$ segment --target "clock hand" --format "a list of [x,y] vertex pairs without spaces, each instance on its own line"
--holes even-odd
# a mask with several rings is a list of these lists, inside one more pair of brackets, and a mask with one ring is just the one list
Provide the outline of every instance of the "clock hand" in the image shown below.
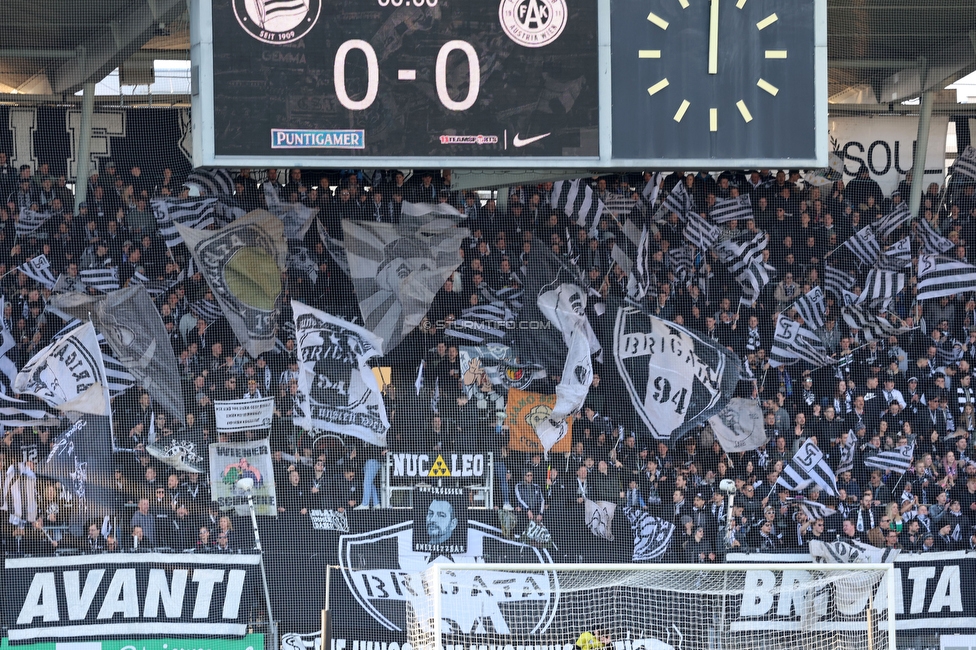
[[710,0],[710,15],[708,53],[708,74],[717,74],[718,62],[718,35],[719,13],[719,0]]

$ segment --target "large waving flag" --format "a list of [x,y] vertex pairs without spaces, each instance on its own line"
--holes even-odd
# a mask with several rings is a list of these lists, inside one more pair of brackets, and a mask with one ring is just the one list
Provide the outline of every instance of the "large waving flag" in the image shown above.
[[252,357],[274,349],[283,292],[281,273],[286,270],[287,245],[283,235],[283,226],[280,220],[265,210],[256,210],[217,231],[197,231],[177,224],[177,228],[236,336]]
[[135,285],[112,293],[106,296],[94,296],[76,293],[54,294],[49,307],[55,312],[81,319],[92,318],[101,334],[121,363],[150,395],[155,402],[181,423],[184,419],[185,410],[179,370],[170,339],[160,316],[148,293],[141,285]]
[[458,226],[462,215],[452,208],[449,214],[437,206],[404,202],[400,224],[343,221],[344,243],[352,281],[366,328],[381,339],[382,353],[387,354],[409,333],[421,323],[429,310],[437,291],[461,264],[460,245],[469,233],[468,229]]
[[799,448],[778,479],[776,484],[786,487],[789,491],[801,491],[811,484],[815,484],[823,491],[832,497],[837,495],[836,477],[827,462],[821,449],[808,438]]
[[111,415],[105,368],[94,327],[91,322],[86,322],[44,348],[27,363],[16,377],[13,386],[16,393],[33,395],[53,407],[65,412],[69,411],[107,416]]
[[920,255],[918,261],[918,289],[917,297],[919,301],[962,293],[976,290],[976,267],[963,261],[946,257],[930,255]]
[[294,300],[292,304],[300,369],[298,383],[301,416],[295,419],[297,424],[308,430],[318,429],[354,436],[372,445],[385,446],[389,424],[377,380],[368,364],[369,359],[379,355],[382,341],[368,330]]

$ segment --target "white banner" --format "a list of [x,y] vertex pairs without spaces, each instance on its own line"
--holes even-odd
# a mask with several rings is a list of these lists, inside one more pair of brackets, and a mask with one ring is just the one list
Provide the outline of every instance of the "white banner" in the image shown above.
[[277,507],[275,485],[269,439],[263,439],[248,442],[234,443],[211,443],[209,450],[212,500],[218,503],[221,509],[237,508],[242,514],[247,512],[247,503],[246,492],[236,486],[241,479],[253,479],[253,484],[250,490],[253,497],[256,515],[277,516]]
[[221,433],[230,433],[259,430],[270,429],[274,412],[275,401],[272,397],[261,399],[219,400],[214,402],[216,425],[217,431]]
[[[874,180],[878,183],[885,194],[890,195],[914,164],[914,151],[918,128],[918,118],[911,116],[874,116],[870,117],[845,117],[831,118],[828,124],[830,147],[844,155],[844,178],[845,184],[855,176],[862,164],[867,165]],[[945,168],[945,152],[948,117],[932,117],[925,160],[925,175],[923,188],[932,182],[943,184]]]

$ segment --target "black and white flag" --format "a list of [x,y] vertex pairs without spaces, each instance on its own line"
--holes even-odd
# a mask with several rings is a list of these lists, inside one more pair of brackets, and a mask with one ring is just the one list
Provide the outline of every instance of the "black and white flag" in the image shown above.
[[882,271],[899,271],[911,265],[911,236],[906,236],[886,249],[883,254],[879,256],[876,268]]
[[838,465],[838,475],[846,471],[853,471],[855,459],[855,452],[857,440],[856,434],[853,430],[849,430],[844,436],[840,448],[840,461]]
[[685,221],[688,213],[694,211],[695,207],[693,198],[688,191],[684,181],[680,180],[674,187],[665,199],[653,218],[656,221],[666,220],[671,213],[676,213],[681,221]]
[[69,529],[74,536],[82,537],[91,522],[102,522],[106,517],[115,516],[118,493],[114,490],[111,417],[107,414],[103,415],[80,413],[78,419],[54,441],[46,459],[38,464],[37,474],[59,481],[71,495],[72,507],[70,511]]
[[799,448],[778,479],[776,484],[795,492],[801,491],[811,484],[815,484],[824,492],[831,496],[837,496],[836,477],[827,462],[822,450],[808,438]]
[[708,216],[714,223],[725,223],[735,220],[744,221],[753,218],[751,199],[747,193],[746,195],[733,198],[725,199],[717,198],[714,206]]
[[657,560],[663,556],[669,549],[675,529],[675,525],[667,519],[656,517],[639,508],[624,508],[624,512],[629,520],[634,540],[632,562],[647,562]]
[[873,306],[888,302],[904,289],[906,278],[905,274],[891,271],[881,271],[873,269],[867,273],[862,291],[857,304],[865,304]]
[[976,149],[972,145],[968,145],[962,154],[957,157],[952,167],[954,173],[963,177],[976,179]]
[[805,325],[811,329],[815,330],[824,327],[826,322],[826,314],[825,297],[822,289],[818,285],[799,298],[792,306],[803,320]]
[[976,290],[976,267],[959,260],[942,256],[926,255],[920,255],[918,261],[918,287],[917,300],[921,301]]
[[881,248],[874,231],[872,227],[869,225],[856,232],[844,242],[844,246],[850,250],[861,264],[872,265],[876,263],[881,252]]
[[[160,316],[148,293],[141,286],[136,285],[111,293],[107,296],[93,296],[74,293],[53,295],[49,306],[56,313],[63,313],[79,319],[92,318],[105,341],[116,356],[119,364],[149,393],[153,401],[179,422],[183,422],[185,411],[179,370],[170,339]],[[108,375],[110,364],[106,359],[105,366]]]
[[938,255],[946,252],[953,248],[954,244],[936,231],[928,221],[924,219],[920,219],[917,223],[915,234],[920,243],[921,253],[932,255]]
[[45,223],[49,220],[52,214],[48,212],[41,212],[32,210],[28,208],[21,208],[18,219],[15,225],[15,234],[19,237],[25,237],[30,235],[36,231]]
[[[814,560],[819,563],[835,564],[858,563],[892,563],[902,550],[895,548],[879,548],[855,539],[846,539],[830,542],[825,542],[818,540],[810,540],[809,551]],[[853,573],[848,577],[841,578],[837,585],[836,593],[859,603],[865,602],[875,592],[879,578]],[[844,585],[844,581],[851,584]]]
[[94,327],[91,322],[85,322],[58,340],[51,343],[40,351],[27,363],[16,377],[13,388],[17,393],[33,395],[51,406],[64,412],[68,411],[109,416],[111,412],[104,365]]
[[888,336],[901,334],[912,329],[898,327],[892,324],[888,319],[873,311],[868,311],[857,305],[846,305],[841,310],[842,317],[847,325],[853,329],[862,330],[866,340],[887,340]]
[[298,384],[300,416],[295,419],[296,424],[308,430],[316,429],[354,436],[370,444],[385,447],[389,423],[377,380],[368,364],[369,359],[380,355],[381,339],[363,328],[292,299],[300,371]]
[[187,175],[186,184],[197,186],[201,190],[201,194],[212,197],[223,195],[233,195],[234,191],[234,186],[233,177],[227,169],[222,168],[214,169],[195,168]]
[[889,471],[901,474],[909,470],[913,464],[916,438],[912,437],[911,441],[904,445],[898,446],[890,450],[881,451],[875,454],[865,457],[864,462],[865,466],[874,469],[878,469],[887,472]]
[[0,426],[7,427],[24,427],[43,426],[48,427],[57,426],[60,422],[60,415],[37,407],[37,403],[32,404],[0,393]]
[[759,448],[768,442],[764,426],[762,410],[756,400],[743,398],[733,398],[728,403],[719,413],[709,418],[709,423],[716,438],[726,452],[748,451]]
[[199,230],[205,229],[216,224],[214,219],[217,202],[216,198],[193,198],[189,199],[155,198],[150,201],[154,216],[157,222],[158,232],[169,248],[173,248],[184,242],[177,228],[176,224]]
[[739,379],[741,361],[732,352],[676,324],[628,307],[617,308],[613,336],[613,353],[617,370],[626,387],[637,416],[656,439],[678,440],[689,430],[702,424],[710,417],[719,413],[731,399]]
[[716,244],[722,233],[722,228],[709,223],[695,212],[688,212],[686,216],[687,222],[683,231],[684,238],[692,244],[702,250],[707,250],[712,248]]
[[906,201],[895,206],[892,211],[877,221],[874,225],[874,231],[878,238],[885,238],[891,235],[906,222],[912,218],[911,211]]
[[554,210],[562,212],[579,226],[587,229],[588,235],[593,238],[597,235],[599,222],[605,208],[604,204],[594,192],[591,186],[582,182],[580,178],[572,181],[558,181],[554,183],[551,198],[551,203]]
[[204,298],[189,304],[190,311],[198,318],[206,321],[208,325],[213,323],[223,316],[219,306],[213,301]]
[[470,232],[459,225],[460,215],[454,210],[456,216],[440,214],[427,204],[412,204],[405,201],[402,205],[403,214],[399,224],[343,220],[344,243],[351,276],[365,327],[380,338],[383,354],[388,353],[424,320],[437,292],[461,264],[460,246]]
[[668,259],[670,267],[675,276],[681,281],[686,282],[690,280],[694,274],[695,270],[694,261],[694,254],[689,246],[683,246],[670,249],[668,253]]
[[834,362],[827,354],[822,342],[814,332],[781,314],[778,318],[770,351],[769,362],[770,366],[774,368],[803,361],[817,367],[828,365]]
[[18,271],[47,288],[52,290],[57,280],[50,269],[50,263],[43,253],[25,262],[16,268]]
[[283,292],[281,276],[286,267],[287,249],[281,221],[266,211],[256,210],[217,231],[198,231],[177,224],[177,228],[237,338],[252,357],[274,349]]
[[119,289],[118,267],[104,267],[99,268],[80,270],[79,275],[82,282],[86,287],[90,287],[104,293],[117,290]]
[[837,298],[842,300],[845,292],[851,289],[858,278],[838,268],[825,264],[824,286],[826,293],[833,293]]
[[816,501],[808,500],[804,500],[796,502],[798,510],[804,513],[809,521],[822,520],[836,513],[836,510],[830,508]]

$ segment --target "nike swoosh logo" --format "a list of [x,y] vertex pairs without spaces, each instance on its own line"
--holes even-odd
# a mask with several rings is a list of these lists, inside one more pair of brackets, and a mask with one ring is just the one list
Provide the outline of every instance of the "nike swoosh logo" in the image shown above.
[[513,146],[517,148],[525,146],[531,144],[549,136],[552,133],[547,133],[540,135],[524,139],[520,138],[518,132],[514,137],[512,142]]

